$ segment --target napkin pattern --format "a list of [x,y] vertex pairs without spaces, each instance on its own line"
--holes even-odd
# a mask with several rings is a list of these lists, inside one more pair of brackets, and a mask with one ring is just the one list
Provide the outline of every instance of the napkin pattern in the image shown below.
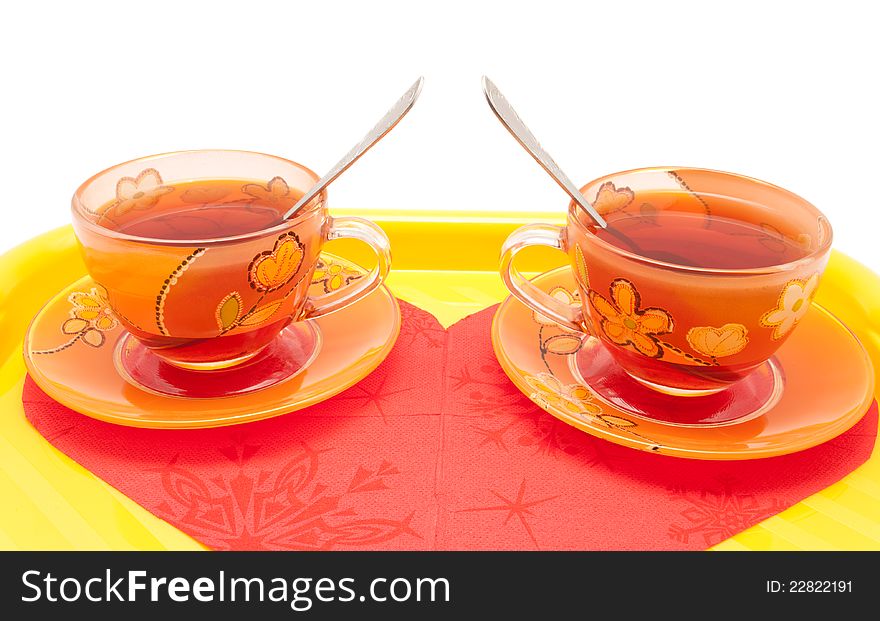
[[234,427],[200,430],[153,430],[122,427],[84,417],[53,401],[28,378],[22,391],[26,416],[51,444],[155,514],[210,547],[228,549],[705,549],[838,481],[869,457],[877,434],[877,405],[849,432],[820,446],[793,455],[740,462],[695,461],[641,452],[589,436],[552,418],[515,389],[495,360],[488,332],[495,307],[479,312],[444,330],[429,313],[402,302],[403,324],[396,347],[377,370],[354,387],[328,401],[288,415]]

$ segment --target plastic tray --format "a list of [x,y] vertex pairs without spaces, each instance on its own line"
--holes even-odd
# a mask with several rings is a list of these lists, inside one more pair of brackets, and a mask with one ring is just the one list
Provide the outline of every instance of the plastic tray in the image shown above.
[[[52,294],[86,273],[70,227],[63,227],[35,238],[0,257],[0,459],[0,549],[202,549],[201,545],[124,496],[51,446],[26,422],[20,402],[25,370],[20,348],[29,320]],[[363,215],[379,223],[391,237],[394,254],[394,268],[388,283],[396,295],[433,313],[446,326],[507,296],[497,272],[498,251],[508,232],[527,222],[552,221],[547,214],[519,213],[501,218],[488,214],[333,210],[340,215]],[[720,550],[855,549],[880,550],[880,451],[876,447],[870,461],[838,483],[715,547]],[[841,318],[861,338],[880,373],[880,278],[845,255],[834,252],[816,300]],[[523,256],[528,271],[539,272],[560,265],[564,260],[561,254],[536,250]],[[332,242],[331,251],[359,262],[369,261],[366,251],[344,242]]]

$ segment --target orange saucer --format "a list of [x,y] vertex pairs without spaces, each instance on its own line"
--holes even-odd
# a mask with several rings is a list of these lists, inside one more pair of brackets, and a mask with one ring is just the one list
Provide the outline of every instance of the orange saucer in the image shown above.
[[[86,277],[67,287],[44,306],[32,321],[24,341],[24,356],[29,374],[40,387],[55,400],[87,416],[113,423],[139,427],[166,428],[195,428],[220,426],[253,421],[295,411],[327,399],[350,387],[365,377],[382,362],[391,350],[399,332],[401,320],[398,304],[387,288],[382,287],[348,307],[320,318],[292,324],[279,336],[278,361],[291,361],[301,367],[282,381],[258,390],[249,389],[231,370],[219,381],[226,389],[238,382],[240,387],[235,394],[213,398],[209,381],[202,390],[196,382],[175,393],[170,384],[166,394],[143,387],[131,374],[140,372],[141,366],[125,364],[125,357],[138,355],[137,345],[115,321],[99,312],[88,322],[74,316],[76,310],[84,317],[82,305],[96,284]],[[364,271],[354,264],[326,253],[321,256],[324,267],[312,285],[315,295],[334,287],[339,273],[350,274]],[[155,377],[155,370],[143,364],[143,377]],[[74,296],[79,305],[75,309],[69,299],[74,292],[83,292],[87,296]],[[73,319],[80,330],[74,333],[69,328]]]
[[[873,398],[874,376],[871,361],[861,343],[837,318],[816,303],[762,372],[768,377],[749,378],[709,400],[703,397],[668,397],[639,386],[631,387],[623,383],[632,381],[609,365],[597,339],[568,331],[509,297],[499,306],[493,322],[492,341],[499,362],[516,387],[553,416],[592,435],[641,450],[688,458],[736,460],[775,456],[799,451],[828,441],[850,428],[865,414]],[[560,268],[541,275],[532,282],[561,299],[574,302],[577,289],[569,268]]]

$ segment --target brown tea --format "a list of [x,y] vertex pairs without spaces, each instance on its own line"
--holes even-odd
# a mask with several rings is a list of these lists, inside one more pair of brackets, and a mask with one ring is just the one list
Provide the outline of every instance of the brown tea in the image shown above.
[[[98,224],[121,233],[142,238],[170,240],[192,240],[195,245],[204,244],[206,240],[235,236],[269,229],[283,222],[283,215],[303,195],[278,177],[266,182],[231,179],[213,179],[163,184],[157,173],[145,173],[122,192],[120,197],[96,210]],[[127,320],[127,329],[157,354],[183,366],[217,360],[234,362],[254,354],[292,319],[289,314],[260,310],[279,306],[280,302],[266,307],[266,294],[248,303],[244,293],[254,288],[236,290],[229,305],[221,305],[228,293],[229,281],[220,279],[208,286],[183,276],[183,272],[200,256],[200,249],[192,254],[184,257],[175,270],[154,282],[140,282],[137,286],[155,292],[156,306],[155,322],[145,324]],[[218,310],[217,331],[202,339],[178,335],[196,331],[195,324],[191,325],[185,308],[196,308],[204,300],[210,300],[211,305],[237,319],[231,325],[225,325],[225,314],[221,317]],[[174,326],[170,325],[164,315],[171,303],[178,309]],[[290,286],[287,295],[308,288],[306,284]],[[258,324],[252,320],[259,312],[268,316]],[[298,242],[288,242],[288,246],[303,254]],[[197,288],[186,294],[187,286],[178,283],[179,279]],[[128,258],[121,255],[114,260],[121,265]],[[275,276],[283,268],[273,263]],[[239,323],[251,329],[235,330]],[[236,305],[233,313],[228,307]]]
[[[573,258],[594,333],[605,342],[614,359],[633,376],[651,385],[690,391],[715,391],[747,375],[766,359],[808,309],[817,284],[819,268],[782,268],[809,256],[823,242],[826,232],[819,220],[787,206],[785,196],[768,195],[773,202],[755,202],[741,197],[683,189],[634,189],[603,183],[594,204],[609,224],[604,230],[586,223],[584,234],[576,234],[570,243],[576,249]],[[628,260],[617,249],[667,264],[705,270],[704,274]],[[729,276],[722,270],[746,270]]]
[[606,215],[609,227],[596,232],[597,236],[610,244],[648,258],[693,267],[721,269],[751,269],[783,264],[802,258],[809,253],[810,240],[804,236],[790,237],[780,229],[779,224],[766,221],[766,209],[747,201],[725,197],[697,197],[687,192],[642,192],[638,196],[640,204]]
[[278,180],[267,189],[265,183],[228,179],[211,179],[176,183],[170,192],[152,196],[152,200],[141,204],[134,203],[129,209],[120,210],[116,203],[109,203],[99,210],[103,215],[100,223],[108,228],[133,236],[172,240],[200,240],[240,235],[270,228],[281,223],[283,215],[303,194],[287,186],[275,187],[284,181]]
[[[125,337],[127,345],[137,341],[169,364],[197,371],[213,371],[247,364],[278,338],[289,339],[288,324],[317,318],[343,308],[370,294],[386,278],[390,264],[389,240],[380,227],[362,218],[330,217],[323,192],[292,219],[282,219],[319,177],[308,168],[286,159],[254,152],[227,150],[197,150],[163,154],[126,162],[93,176],[76,190],[72,201],[73,225],[86,268],[95,283],[94,304],[100,307],[105,326],[114,319],[134,338]],[[367,276],[353,266],[345,266],[322,254],[327,240],[347,239],[368,245],[378,261]],[[173,394],[166,386],[180,376],[172,374],[137,384],[163,394]],[[123,360],[123,346],[115,349],[116,363],[134,378],[134,369]],[[84,311],[91,318],[100,311],[90,308]]]

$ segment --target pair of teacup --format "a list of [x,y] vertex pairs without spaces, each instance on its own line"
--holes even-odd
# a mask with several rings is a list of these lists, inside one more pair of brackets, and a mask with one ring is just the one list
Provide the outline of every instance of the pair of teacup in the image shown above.
[[[315,318],[354,303],[381,285],[391,266],[390,240],[376,224],[360,218],[335,218],[328,213],[326,193],[320,195],[292,218],[240,234],[186,238],[137,234],[115,225],[129,213],[147,218],[166,196],[187,186],[193,203],[222,207],[222,200],[198,195],[198,180],[229,180],[259,204],[277,203],[281,213],[318,180],[316,174],[300,164],[274,156],[240,151],[187,151],[129,161],[95,175],[78,189],[73,200],[73,224],[91,277],[104,288],[114,317],[140,342],[167,364],[208,373],[245,363],[259,353],[290,323]],[[650,255],[611,242],[580,207],[570,204],[566,226],[528,225],[512,233],[502,248],[501,276],[512,294],[541,315],[575,333],[596,336],[631,377],[654,389],[672,394],[701,395],[723,390],[766,362],[789,335],[810,304],[830,251],[831,229],[818,209],[791,192],[747,177],[698,169],[648,168],[610,175],[585,185],[581,191],[605,216],[633,208],[649,228],[660,207],[642,199],[665,191],[688,192],[696,204],[708,205],[703,197],[721,197],[721,204],[757,204],[766,238],[753,240],[766,246],[793,240],[802,250],[797,259],[752,267],[696,266]],[[535,287],[513,264],[514,255],[530,245],[544,245],[566,252],[579,289],[579,300],[560,299]],[[319,297],[309,297],[309,288],[326,241],[347,237],[367,243],[377,256],[376,265],[365,278],[339,278]],[[717,215],[736,220],[736,211]]]

